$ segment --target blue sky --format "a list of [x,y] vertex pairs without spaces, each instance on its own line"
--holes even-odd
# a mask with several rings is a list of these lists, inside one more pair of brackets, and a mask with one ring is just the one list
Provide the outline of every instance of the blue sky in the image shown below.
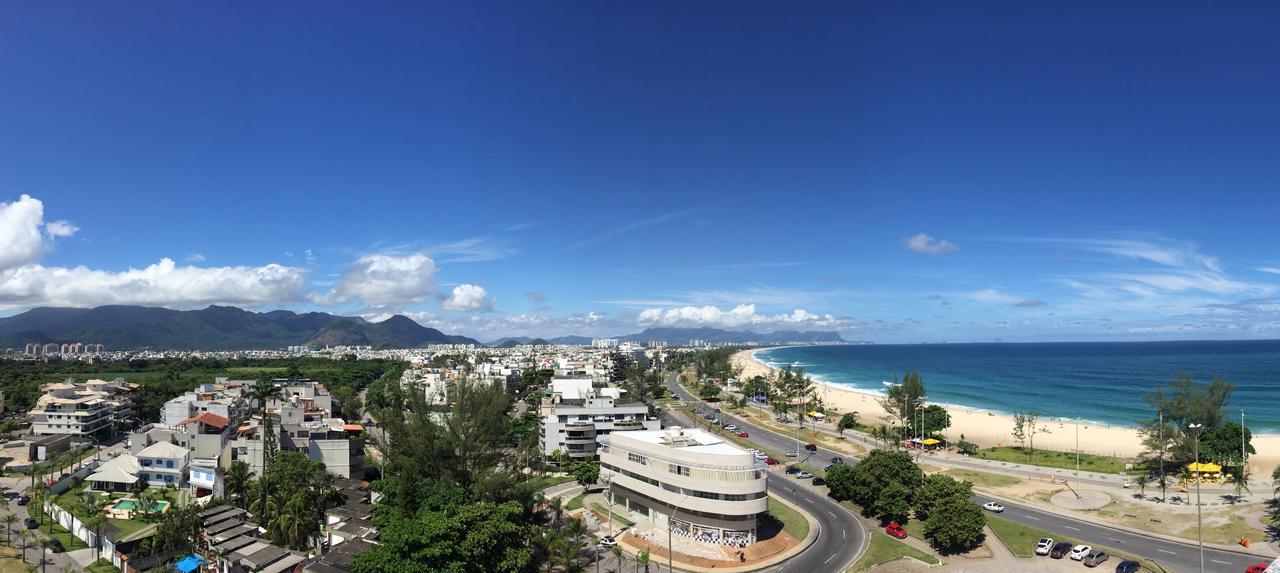
[[401,312],[427,325],[488,339],[503,335],[622,334],[657,325],[703,325],[762,330],[838,328],[849,339],[886,342],[1280,337],[1280,255],[1275,228],[1280,145],[1275,4],[1079,3],[683,3],[277,3],[242,6],[119,2],[92,4],[10,3],[0,15],[0,314],[46,305],[144,304],[192,309],[219,302],[251,308],[317,309],[374,318]]

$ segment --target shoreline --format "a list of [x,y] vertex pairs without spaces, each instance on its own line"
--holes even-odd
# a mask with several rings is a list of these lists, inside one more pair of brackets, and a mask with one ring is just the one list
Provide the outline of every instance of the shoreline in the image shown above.
[[[1018,446],[1012,435],[1013,415],[968,406],[937,403],[948,409],[952,424],[944,433],[949,440],[957,440],[960,435],[981,447]],[[1096,422],[1083,422],[1078,426],[1080,452],[1114,457],[1131,458],[1139,456],[1143,449],[1137,429],[1132,427],[1114,426]],[[881,396],[872,392],[840,386],[814,378],[819,388],[818,394],[828,408],[843,412],[857,412],[862,423],[870,425],[885,424],[890,417],[877,401]],[[1252,444],[1258,453],[1250,455],[1249,464],[1253,477],[1269,476],[1280,463],[1280,434],[1254,434]],[[1076,450],[1076,424],[1060,418],[1043,418],[1040,425],[1048,428],[1050,433],[1035,435],[1035,446],[1050,450],[1071,451]],[[741,369],[742,377],[771,376],[777,369],[756,358],[753,353],[767,349],[760,348],[736,352],[731,358],[731,365]]]

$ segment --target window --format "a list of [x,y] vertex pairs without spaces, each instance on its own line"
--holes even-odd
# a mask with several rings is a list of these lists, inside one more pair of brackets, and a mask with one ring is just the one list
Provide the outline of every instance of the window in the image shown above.
[[668,467],[670,472],[676,474],[686,476],[690,476],[690,467],[684,466],[669,464]]
[[647,457],[639,455],[634,453],[628,452],[628,460],[634,463],[642,465],[648,465],[648,461]]

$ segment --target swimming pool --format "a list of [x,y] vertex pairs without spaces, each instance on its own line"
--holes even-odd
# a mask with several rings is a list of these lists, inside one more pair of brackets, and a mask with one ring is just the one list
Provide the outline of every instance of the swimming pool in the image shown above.
[[[140,508],[138,500],[129,498],[118,500],[113,506],[112,504],[112,510],[123,511],[138,511]],[[152,512],[164,512],[170,502],[164,501],[156,501]]]

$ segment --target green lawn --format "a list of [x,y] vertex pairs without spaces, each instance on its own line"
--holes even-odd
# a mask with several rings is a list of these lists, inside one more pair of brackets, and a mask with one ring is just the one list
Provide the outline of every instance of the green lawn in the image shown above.
[[797,511],[779,501],[773,496],[769,496],[768,501],[768,513],[782,523],[783,529],[785,531],[795,539],[800,540],[804,539],[809,533],[809,524],[807,519]]
[[[66,551],[71,551],[88,547],[88,545],[74,536],[64,528],[54,523],[53,528],[53,533],[48,536],[57,540],[62,544]],[[43,530],[48,532],[47,525]]]
[[565,510],[575,510],[583,508],[584,503],[583,502],[586,494],[584,493],[578,495],[570,500],[564,507]]
[[[1006,519],[988,514],[987,523],[992,530],[1013,553],[1020,557],[1034,557],[1035,546],[1039,539],[1047,537],[1052,539],[1056,542],[1068,542],[1074,545],[1083,543],[1080,540],[1066,536],[1056,534],[1036,528],[1019,524]],[[1122,560],[1136,560],[1142,563],[1146,571],[1156,570],[1148,566],[1146,561],[1106,546],[1092,545],[1096,549],[1103,550],[1111,554],[1113,559]]]
[[1021,481],[1020,479],[1004,475],[961,469],[949,469],[940,473],[945,474],[962,481],[968,481],[979,487],[1005,487],[1017,484]]
[[575,481],[574,476],[545,476],[541,477],[535,477],[528,480],[528,483],[532,486],[534,490],[542,490],[553,486]]
[[[972,457],[1012,463],[1028,464],[1046,467],[1069,469],[1076,469],[1076,453],[1070,452],[1036,449],[1033,456],[1029,456],[1029,450],[1021,447],[982,448]],[[1125,465],[1134,461],[1129,459],[1083,454],[1079,455],[1081,471],[1118,474],[1125,471]]]
[[127,536],[152,524],[139,520],[108,519],[108,522],[113,526],[121,530],[122,533]]
[[87,570],[91,573],[116,573],[120,570],[110,563],[110,561],[105,559],[101,559],[88,567]]
[[881,532],[872,531],[868,549],[848,571],[848,573],[862,571],[880,564],[907,557],[911,557],[932,565],[941,563],[938,559],[900,541],[896,540]]

